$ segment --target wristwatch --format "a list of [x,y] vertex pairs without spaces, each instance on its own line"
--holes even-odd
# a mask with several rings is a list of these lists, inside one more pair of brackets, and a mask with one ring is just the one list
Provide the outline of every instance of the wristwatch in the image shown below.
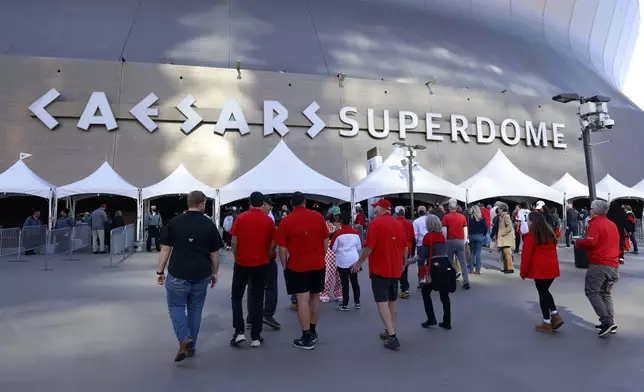
[[157,271],[156,274],[160,276],[164,275],[164,274],[163,270],[162,272]]

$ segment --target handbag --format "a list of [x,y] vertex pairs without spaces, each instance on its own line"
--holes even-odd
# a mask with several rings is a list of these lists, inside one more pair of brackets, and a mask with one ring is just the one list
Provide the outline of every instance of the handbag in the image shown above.
[[498,247],[496,242],[495,241],[491,241],[489,245],[489,248],[493,250],[498,248],[496,247]]

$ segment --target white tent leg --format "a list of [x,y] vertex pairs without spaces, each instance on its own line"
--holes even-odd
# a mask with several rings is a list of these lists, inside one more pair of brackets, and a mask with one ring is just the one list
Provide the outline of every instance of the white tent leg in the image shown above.
[[139,195],[137,201],[137,242],[141,243],[142,239],[143,225],[142,218],[143,202],[141,199],[141,193],[139,190]]
[[56,218],[55,213],[56,215],[57,205],[57,201],[58,200],[53,197],[53,190],[50,189],[48,201],[49,211],[48,217],[49,216],[48,228],[51,230],[54,226]]
[[220,208],[221,210],[220,199],[219,190],[217,190],[215,195],[215,199],[213,201],[213,206],[214,210],[213,212],[213,216],[215,219],[215,223],[217,228],[219,229],[220,227]]
[[355,222],[356,217],[357,213],[355,205],[356,205],[355,198],[355,189],[353,188],[351,188],[351,201],[350,199],[351,207],[351,222]]

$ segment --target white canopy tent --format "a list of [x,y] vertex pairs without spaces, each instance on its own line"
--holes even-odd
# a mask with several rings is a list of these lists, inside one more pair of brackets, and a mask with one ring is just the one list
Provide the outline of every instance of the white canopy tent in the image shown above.
[[499,149],[490,161],[478,172],[460,184],[460,187],[467,189],[467,198],[469,202],[498,197],[511,197],[515,196],[526,197],[530,197],[552,201],[561,204],[563,200],[563,192],[554,189],[532,178],[521,171],[507,158],[503,152]]
[[[354,192],[354,200],[359,201],[381,196],[405,193],[409,193],[409,180],[408,165],[400,161],[405,160],[405,151],[397,147],[394,151],[376,170],[353,186]],[[465,189],[451,183],[437,176],[418,165],[415,165],[412,170],[414,193],[421,193],[438,195],[453,198],[464,201],[466,196]]]
[[209,198],[216,198],[216,190],[198,180],[187,170],[183,164],[180,164],[174,171],[161,181],[148,187],[141,189],[141,199],[146,200],[157,197],[171,195],[181,195],[188,194],[193,191],[198,190],[202,191]]
[[[554,189],[560,191],[564,193],[564,201],[580,198],[589,198],[589,191],[588,186],[582,183],[576,179],[571,175],[569,173],[565,173],[560,179],[550,187]],[[597,197],[608,201],[608,194],[604,192],[597,191]]]
[[633,188],[628,187],[624,185],[615,179],[608,173],[603,179],[596,184],[596,189],[598,193],[601,192],[608,194],[607,200],[611,201],[609,200],[624,198],[635,198],[644,200],[644,192]]
[[328,178],[310,168],[297,157],[288,147],[284,141],[280,141],[273,151],[257,165],[243,175],[219,190],[219,203],[224,204],[248,197],[252,191],[259,191],[265,194],[292,193],[296,191],[300,191],[306,194],[312,194],[326,196],[345,201],[351,201],[351,189],[346,186]]
[[56,195],[56,199],[68,197],[72,197],[72,205],[75,205],[75,198],[83,196],[101,195],[101,194],[122,196],[134,199],[137,203],[137,234],[139,241],[142,234],[142,203],[140,197],[140,190],[126,181],[105,161],[97,170],[85,178],[70,184],[57,188]]
[[52,203],[54,196],[55,186],[47,182],[34,173],[21,159],[9,168],[0,174],[0,193],[7,195],[29,195],[44,198],[48,200],[48,212],[49,220],[48,225],[51,229],[54,218],[52,212],[53,207]]
[[644,192],[644,179],[632,187],[632,189],[637,190],[643,192]]

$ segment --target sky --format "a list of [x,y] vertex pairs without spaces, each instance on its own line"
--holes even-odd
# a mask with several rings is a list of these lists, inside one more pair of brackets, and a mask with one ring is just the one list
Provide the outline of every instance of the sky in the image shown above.
[[629,69],[624,83],[623,92],[636,104],[641,108],[644,109],[644,2],[640,0],[640,21],[639,34]]

